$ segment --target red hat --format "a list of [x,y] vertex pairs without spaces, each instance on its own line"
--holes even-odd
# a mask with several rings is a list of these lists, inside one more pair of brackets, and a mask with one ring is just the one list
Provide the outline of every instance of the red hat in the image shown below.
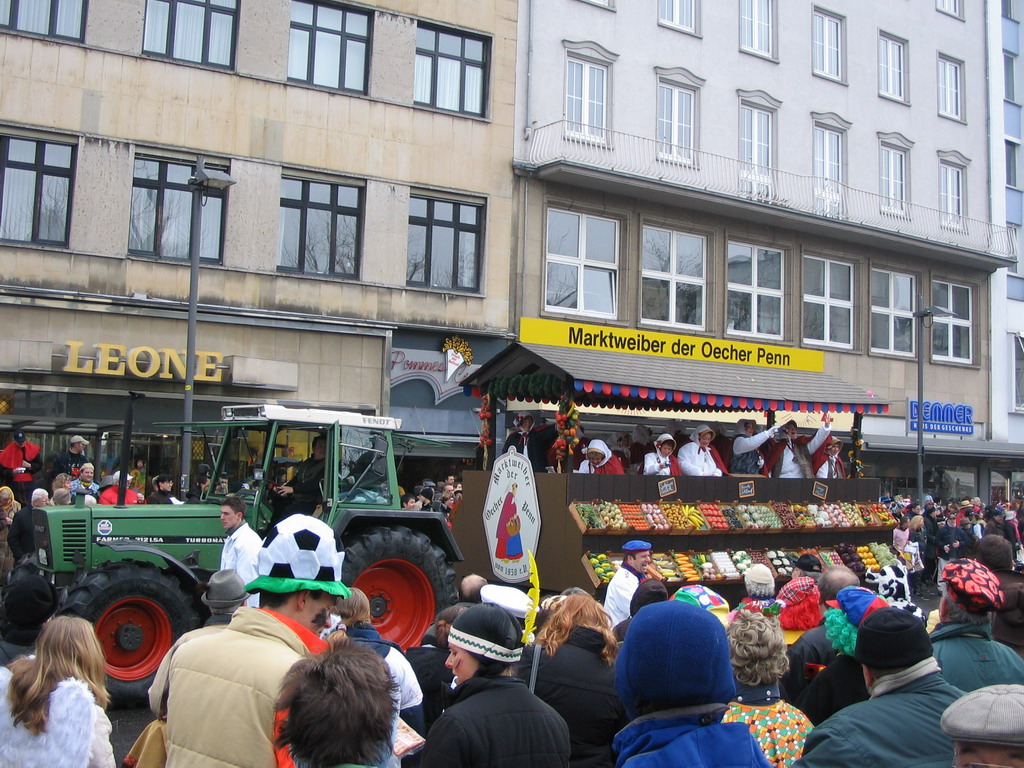
[[998,609],[1003,605],[1004,597],[998,578],[989,568],[977,561],[965,559],[951,561],[943,570],[940,578],[947,583],[947,597],[963,610],[972,613],[984,613]]

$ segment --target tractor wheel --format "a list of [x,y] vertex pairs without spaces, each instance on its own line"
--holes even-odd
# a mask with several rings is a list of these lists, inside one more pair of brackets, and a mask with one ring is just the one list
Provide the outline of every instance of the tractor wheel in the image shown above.
[[107,685],[112,701],[119,706],[132,706],[146,702],[149,687],[164,655],[179,636],[199,626],[199,620],[188,595],[183,592],[178,581],[152,565],[132,563],[110,563],[86,576],[71,588],[62,612],[86,619],[93,623],[106,658]]
[[399,644],[403,649],[418,644],[440,610],[455,603],[457,595],[454,585],[455,574],[443,551],[432,543],[427,535],[398,525],[391,527],[375,526],[361,533],[345,537],[345,558],[343,566],[343,581],[362,590],[369,598],[374,625],[383,637]]

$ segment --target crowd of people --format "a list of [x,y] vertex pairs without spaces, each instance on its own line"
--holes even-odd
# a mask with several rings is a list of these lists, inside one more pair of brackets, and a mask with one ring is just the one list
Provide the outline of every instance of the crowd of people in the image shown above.
[[[721,425],[698,424],[685,432],[681,427],[654,437],[645,425],[637,425],[631,435],[623,434],[605,439],[581,437],[572,457],[574,471],[586,474],[628,474],[711,477],[735,475],[758,475],[787,478],[845,478],[849,474],[842,456],[843,441],[831,433],[831,417],[825,413],[820,427],[811,435],[801,435],[795,420],[761,429],[754,419],[740,418],[730,432]],[[535,472],[548,470],[556,464],[555,444],[558,434],[555,424],[539,422],[533,413],[521,412],[513,419],[513,427],[504,443],[503,453],[512,448],[528,456]],[[584,431],[582,426],[577,426],[577,438]]]

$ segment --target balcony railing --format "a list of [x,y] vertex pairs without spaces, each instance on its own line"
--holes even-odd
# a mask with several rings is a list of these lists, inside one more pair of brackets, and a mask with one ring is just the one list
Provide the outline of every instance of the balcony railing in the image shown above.
[[535,129],[529,143],[529,164],[538,167],[563,162],[659,182],[669,186],[716,194],[932,242],[1015,259],[1016,252],[1015,233],[1009,228],[853,188],[835,181],[799,175],[742,162],[736,159],[668,145],[653,139],[607,130],[582,129],[564,120]]

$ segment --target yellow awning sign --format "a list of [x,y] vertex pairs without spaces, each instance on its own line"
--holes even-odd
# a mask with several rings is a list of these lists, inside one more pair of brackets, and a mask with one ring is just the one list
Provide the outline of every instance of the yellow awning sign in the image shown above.
[[824,351],[749,342],[672,334],[642,329],[621,328],[535,318],[520,318],[520,342],[579,349],[651,356],[674,360],[682,359],[804,371],[820,372],[824,370]]

